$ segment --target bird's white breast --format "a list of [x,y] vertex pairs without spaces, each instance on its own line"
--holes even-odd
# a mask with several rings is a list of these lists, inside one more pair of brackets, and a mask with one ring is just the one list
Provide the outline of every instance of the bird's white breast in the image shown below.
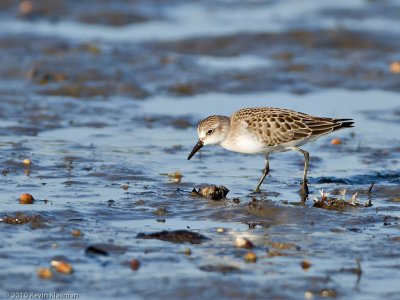
[[268,152],[264,144],[250,135],[238,135],[233,139],[229,138],[220,143],[221,146],[226,149],[231,151],[250,154],[263,153]]

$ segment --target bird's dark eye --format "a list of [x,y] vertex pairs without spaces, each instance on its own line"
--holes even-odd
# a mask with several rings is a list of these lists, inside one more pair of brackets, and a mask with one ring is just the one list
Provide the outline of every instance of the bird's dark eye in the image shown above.
[[211,129],[207,131],[207,135],[209,135],[213,133],[213,130]]

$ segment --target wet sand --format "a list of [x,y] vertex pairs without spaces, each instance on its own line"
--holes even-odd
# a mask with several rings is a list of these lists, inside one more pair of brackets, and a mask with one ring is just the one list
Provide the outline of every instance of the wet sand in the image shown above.
[[[157,299],[161,298],[190,299],[316,299],[325,298],[358,299],[398,299],[400,170],[399,166],[400,76],[389,66],[399,59],[398,19],[396,13],[400,8],[396,1],[379,4],[372,1],[303,1],[296,6],[293,1],[243,3],[239,1],[201,1],[190,5],[182,1],[163,3],[156,1],[98,1],[83,5],[67,1],[36,1],[30,11],[24,11],[13,1],[3,1],[0,7],[0,140],[2,231],[0,286],[4,299],[17,292],[78,293],[80,299],[115,298]],[[301,154],[289,152],[271,156],[271,174],[266,178],[261,195],[252,193],[263,168],[263,157],[237,154],[217,147],[206,147],[189,162],[187,156],[197,139],[196,123],[209,114],[229,114],[240,108],[253,106],[284,107],[317,115],[355,119],[356,128],[332,134],[304,147],[311,155],[309,179],[311,195],[305,203],[300,202],[299,190],[303,164]],[[191,192],[211,183],[230,189],[225,200],[209,200]],[[314,207],[315,198],[321,199],[320,190],[328,192],[337,205]],[[73,268],[72,274],[59,273],[51,264],[52,260],[69,262]],[[251,249],[234,246],[238,237],[246,238],[254,245]],[[33,204],[20,204],[19,196],[28,192],[35,198]],[[45,280],[36,274],[39,267],[51,269],[51,278]],[[348,204],[356,191],[359,202],[355,205]],[[340,145],[331,144],[333,138],[341,139]]]

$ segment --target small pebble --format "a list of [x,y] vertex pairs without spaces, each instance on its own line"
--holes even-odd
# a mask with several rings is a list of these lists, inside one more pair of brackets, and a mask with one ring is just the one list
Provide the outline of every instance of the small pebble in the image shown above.
[[390,65],[390,71],[395,74],[400,74],[400,62],[398,61],[394,62],[393,61]]
[[32,195],[28,193],[25,193],[20,195],[20,204],[32,204],[34,201],[34,199]]
[[312,264],[308,261],[307,260],[303,260],[301,263],[301,267],[305,270],[309,269],[310,268]]
[[306,291],[304,294],[304,298],[307,299],[313,299],[313,293],[309,291]]
[[168,214],[169,212],[167,208],[163,207],[158,207],[154,212],[154,214],[160,216],[164,216]]
[[233,203],[238,204],[240,203],[240,199],[238,198],[233,198],[232,201]]
[[251,252],[247,252],[244,257],[245,262],[250,263],[255,263],[257,260],[257,255],[253,252],[249,251]]
[[73,271],[72,265],[68,263],[63,261],[58,261],[55,260],[51,261],[51,266],[55,268],[58,272],[65,274],[71,274]]
[[32,164],[31,160],[29,159],[24,159],[23,162],[23,164],[28,165]]
[[237,237],[235,241],[235,246],[239,248],[243,248],[250,249],[254,247],[253,243],[249,240],[247,238],[241,237]]
[[81,231],[77,229],[71,231],[72,236],[77,237],[82,237],[83,235]]
[[225,229],[223,228],[217,228],[217,232],[220,233],[224,233],[225,231]]
[[132,270],[137,271],[139,269],[141,264],[140,265],[140,261],[136,259],[132,259],[130,263],[130,266]]
[[29,1],[22,1],[19,6],[19,13],[24,16],[30,14],[32,12],[33,8],[33,6],[31,2]]
[[48,268],[38,268],[37,272],[37,276],[42,279],[48,279],[52,278],[52,271]]

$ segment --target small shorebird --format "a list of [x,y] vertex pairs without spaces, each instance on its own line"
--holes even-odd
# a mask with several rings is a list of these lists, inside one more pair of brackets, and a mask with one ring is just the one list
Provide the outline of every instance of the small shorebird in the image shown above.
[[313,141],[326,134],[344,128],[353,127],[353,123],[352,119],[341,119],[318,117],[286,109],[263,107],[265,108],[247,108],[239,110],[229,117],[220,115],[215,115],[207,117],[198,124],[197,130],[199,138],[197,143],[189,155],[188,160],[201,148],[205,145],[212,144],[217,144],[228,150],[236,152],[251,154],[265,154],[265,165],[262,176],[254,192],[259,192],[260,186],[269,172],[269,154],[275,152],[282,152],[291,150],[295,150],[304,155],[304,169],[301,193],[303,201],[308,196],[307,173],[309,162],[309,153],[299,147],[309,142]]

